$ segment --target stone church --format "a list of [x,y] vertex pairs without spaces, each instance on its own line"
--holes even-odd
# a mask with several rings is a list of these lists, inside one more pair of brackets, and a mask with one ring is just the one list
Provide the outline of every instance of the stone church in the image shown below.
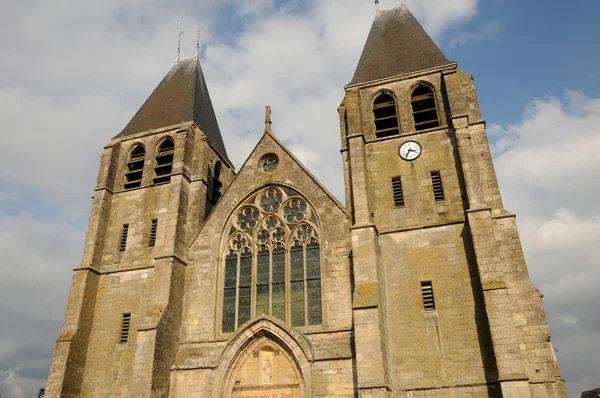
[[267,108],[266,130],[239,171],[235,172],[223,141],[198,57],[177,62],[123,130],[108,143],[102,155],[82,261],[74,271],[63,329],[56,343],[45,397],[185,397],[288,398],[311,397],[567,397],[559,372],[539,290],[530,281],[513,214],[504,210],[472,76],[447,59],[405,6],[390,9],[378,10],[354,75],[338,110],[345,186],[345,205],[328,191],[278,139]]

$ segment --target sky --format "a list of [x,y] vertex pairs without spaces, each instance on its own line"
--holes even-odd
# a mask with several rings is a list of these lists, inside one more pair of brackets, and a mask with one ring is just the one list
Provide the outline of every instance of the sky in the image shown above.
[[[55,340],[60,333],[72,271],[79,264],[102,147],[120,132],[175,61],[180,17],[184,16],[182,58],[194,56],[197,27],[202,26],[201,61],[230,158],[239,169],[262,134],[265,105],[273,107],[273,131],[339,199],[344,200],[337,108],[351,79],[375,13],[373,0],[58,0],[3,0],[0,16],[0,117],[3,148],[0,164],[0,377],[6,389],[32,396],[45,384]],[[600,86],[598,45],[600,2],[591,0],[486,0],[408,0],[408,5],[449,59],[458,62],[460,69],[474,75],[506,209],[517,214],[518,225],[532,281],[544,293],[544,302],[560,367],[571,397],[579,397],[582,391],[600,387],[600,210],[596,204],[600,195]],[[381,0],[381,8],[397,7],[402,0]]]

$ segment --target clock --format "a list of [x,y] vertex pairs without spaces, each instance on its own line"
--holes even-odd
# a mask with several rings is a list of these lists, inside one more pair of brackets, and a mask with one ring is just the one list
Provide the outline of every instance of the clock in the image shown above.
[[402,159],[409,161],[416,160],[421,154],[422,149],[420,144],[414,141],[407,141],[400,146],[399,150],[399,154]]

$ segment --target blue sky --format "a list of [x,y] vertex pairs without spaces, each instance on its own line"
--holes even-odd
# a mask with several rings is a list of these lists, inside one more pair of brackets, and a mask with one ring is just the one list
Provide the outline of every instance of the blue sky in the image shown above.
[[[0,159],[0,307],[0,379],[11,389],[22,389],[28,397],[45,383],[54,342],[60,331],[72,270],[79,264],[101,149],[122,129],[174,62],[180,16],[185,16],[182,58],[194,56],[197,26],[202,26],[202,63],[229,155],[239,168],[262,133],[265,104],[273,106],[273,130],[312,172],[343,202],[343,193],[337,109],[343,97],[343,86],[350,81],[376,10],[372,0],[105,0],[101,2],[70,0],[58,2],[9,0],[4,3],[0,23],[4,39],[0,45],[4,60],[0,65],[0,117],[5,151]],[[442,49],[463,70],[474,75],[506,208],[517,213],[520,233],[533,282],[542,290],[561,370],[572,397],[578,397],[582,390],[600,387],[600,244],[600,213],[595,203],[600,195],[600,157],[596,156],[600,141],[599,25],[600,1],[408,0],[408,5]],[[399,5],[402,0],[381,0],[382,9]]]

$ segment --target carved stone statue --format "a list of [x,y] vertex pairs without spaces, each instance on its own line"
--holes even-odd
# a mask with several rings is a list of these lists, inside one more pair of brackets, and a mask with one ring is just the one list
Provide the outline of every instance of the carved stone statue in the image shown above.
[[264,381],[269,383],[271,382],[272,374],[272,365],[270,360],[271,359],[267,357],[265,360],[265,364],[263,368],[263,371]]
[[270,124],[272,123],[271,118],[271,112],[272,114],[271,107],[269,106],[267,106],[266,109],[265,124]]

